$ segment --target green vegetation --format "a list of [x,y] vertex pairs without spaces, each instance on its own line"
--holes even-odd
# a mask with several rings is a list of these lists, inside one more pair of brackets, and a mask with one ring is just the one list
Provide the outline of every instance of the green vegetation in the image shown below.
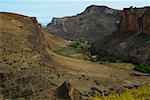
[[93,99],[91,100],[149,100],[150,96],[150,84],[146,84],[148,85],[145,85],[136,89],[136,88],[128,90],[125,92],[120,94],[118,93],[111,93],[106,96],[102,97],[103,96],[97,96],[93,97]]
[[134,70],[147,73],[150,73],[150,66],[146,66],[142,64],[138,64],[134,69]]
[[91,43],[87,41],[74,41],[69,45],[72,47],[83,50],[89,50],[87,49],[91,48]]
[[150,66],[146,66],[143,64],[134,63],[130,61],[122,59],[121,59],[114,57],[108,56],[94,55],[95,56],[90,56],[90,60],[93,61],[98,61],[110,63],[125,63],[123,64],[127,63],[125,64],[131,63],[135,66],[134,69],[134,70],[146,73],[150,73]]
[[69,57],[74,58],[80,59],[89,60],[89,56],[88,56],[87,52],[86,52],[83,50],[72,47],[68,46],[66,47],[64,47],[57,50],[55,52],[58,54]]
[[134,70],[134,66],[135,67],[132,63],[118,63],[114,62],[116,63],[107,63],[107,65],[112,67],[115,68],[123,69],[128,70]]
[[[142,64],[140,64],[134,63],[126,59],[123,59],[115,57],[110,56],[96,55],[89,55],[88,51],[91,47],[91,43],[88,42],[88,41],[82,40],[84,41],[75,41],[71,42],[71,43],[68,47],[62,48],[56,51],[58,53],[65,56],[81,59],[89,60],[99,62],[106,62],[115,67],[120,66],[120,68],[132,70],[135,69],[134,70],[146,73],[150,73],[150,66],[146,66]],[[134,65],[134,68],[133,67]]]
[[96,61],[109,62],[109,63],[114,62],[112,63],[117,62],[122,62],[122,61],[114,57],[108,56],[104,56],[97,55],[89,57],[91,58],[91,61]]
[[69,46],[64,47],[57,50],[55,52],[64,56],[70,57],[73,58],[82,59],[86,60],[90,60],[89,55],[88,49],[92,46],[91,45],[88,41],[72,41]]

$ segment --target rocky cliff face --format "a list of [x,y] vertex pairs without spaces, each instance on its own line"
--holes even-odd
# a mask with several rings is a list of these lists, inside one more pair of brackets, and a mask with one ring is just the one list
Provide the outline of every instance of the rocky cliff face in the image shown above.
[[129,7],[131,8],[127,8],[123,9],[123,11],[121,15],[120,26],[120,32],[132,32],[137,33],[135,32],[146,33],[150,33],[149,24],[150,23],[149,20],[149,14],[148,16],[149,9],[147,7],[143,8],[135,8]]
[[140,24],[140,28],[141,32],[146,33],[150,33],[150,7],[148,8],[146,8],[146,10],[142,16],[140,20],[142,22]]
[[115,31],[117,30],[117,26],[119,21],[119,15],[120,11],[109,8],[105,6],[97,6],[94,5],[87,7],[85,11],[75,16],[60,18],[53,18],[52,22],[47,25],[46,30],[47,30],[52,33],[56,35],[58,35],[65,38],[65,39],[69,39],[73,40],[78,39],[86,39],[92,41],[92,42],[101,39],[103,39],[103,37],[111,34]]
[[108,55],[112,55],[124,58],[124,57],[134,62],[144,63],[145,64],[150,65],[150,12],[150,7],[146,7],[144,8],[125,8],[122,13],[121,16],[119,31],[109,36],[105,37],[103,41],[102,42],[98,41],[94,43],[93,43],[95,48],[96,48],[99,53]]
[[46,29],[50,32],[51,32],[64,38],[73,40],[76,39],[84,39],[89,40],[93,43],[93,47],[96,48],[96,52],[100,52],[103,54],[112,55],[134,59],[135,61],[143,63],[149,65],[150,63],[149,56],[150,58],[150,46],[149,48],[150,42],[150,35],[149,37],[150,29],[150,7],[139,8],[135,8],[129,7],[131,8],[125,8],[121,11],[116,10],[103,6],[96,6],[92,5],[92,6],[87,7],[85,11],[82,13],[75,16],[70,17],[58,18],[54,18],[51,23],[48,24]]

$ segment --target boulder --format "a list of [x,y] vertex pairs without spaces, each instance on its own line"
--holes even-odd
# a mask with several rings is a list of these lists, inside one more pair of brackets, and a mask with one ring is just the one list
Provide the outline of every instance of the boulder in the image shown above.
[[70,100],[79,100],[79,94],[78,90],[73,87],[68,81],[65,81],[62,85],[58,87],[56,91],[59,98]]

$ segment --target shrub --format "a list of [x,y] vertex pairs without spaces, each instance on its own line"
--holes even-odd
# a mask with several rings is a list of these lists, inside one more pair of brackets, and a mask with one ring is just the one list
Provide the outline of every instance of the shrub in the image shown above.
[[150,66],[146,66],[143,64],[134,63],[126,60],[122,60],[121,58],[121,60],[117,58],[109,56],[108,56],[94,55],[96,56],[91,56],[90,59],[92,61],[98,61],[112,63],[132,63],[134,66],[135,64],[135,66],[134,70],[146,73],[150,73]]
[[127,90],[126,92],[120,94],[118,93],[113,93],[113,92],[109,94],[108,95],[103,97],[99,96],[96,96],[91,99],[94,100],[149,100],[150,93],[149,89],[150,91],[150,84],[149,84],[142,86],[136,89],[137,88]]
[[150,73],[150,66],[146,66],[142,64],[138,64],[134,69],[134,70],[147,73]]
[[110,62],[117,62],[117,63],[122,61],[118,59],[110,56],[103,56],[97,55],[93,57],[93,56],[90,57],[92,61],[97,61],[108,62],[112,63]]
[[83,50],[89,50],[87,49],[91,48],[91,44],[87,41],[74,41],[69,45],[72,47]]

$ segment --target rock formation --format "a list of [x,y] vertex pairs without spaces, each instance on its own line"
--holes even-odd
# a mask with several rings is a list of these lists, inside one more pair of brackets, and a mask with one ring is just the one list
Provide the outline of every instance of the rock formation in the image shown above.
[[58,97],[69,100],[79,100],[79,95],[78,97],[79,93],[78,90],[73,87],[68,81],[65,81],[62,85],[57,88],[57,92],[56,92],[58,95]]
[[119,26],[119,31],[117,31],[113,34],[109,36],[106,36],[102,42],[100,41],[98,41],[94,43],[93,44],[97,51],[98,52],[102,54],[118,56],[118,57],[125,58],[129,59],[129,60],[134,62],[143,63],[147,65],[150,65],[150,12],[150,7],[138,8],[134,8],[130,7],[132,8],[125,8],[122,13],[121,16],[121,18]]
[[56,35],[58,35],[65,38],[70,40],[79,39],[84,39],[88,40],[92,43],[94,48],[96,48],[96,52],[98,52],[102,54],[112,55],[116,55],[121,57],[125,57],[133,59],[138,62],[141,62],[145,64],[150,64],[149,56],[150,50],[149,45],[150,21],[150,7],[136,8],[131,7],[129,8],[124,8],[123,11],[116,10],[109,8],[105,6],[95,6],[94,5],[87,7],[87,8],[83,13],[70,17],[58,18],[54,18],[51,23],[48,24],[46,29]]
[[143,8],[135,8],[129,7],[131,8],[124,8],[122,14],[121,12],[120,25],[120,32],[131,32],[136,33],[136,32],[140,33],[138,32],[143,33],[150,33],[150,25],[149,27],[150,23],[150,19],[149,21],[150,15],[147,13],[149,13],[149,9],[146,7],[142,9]]
[[[22,99],[45,100],[56,100],[71,99],[78,100],[79,96],[85,100],[92,99],[92,97],[96,95],[94,92],[98,86],[98,92],[101,88],[105,91],[121,85],[124,80],[133,81],[137,81],[144,84],[149,82],[149,76],[140,76],[131,75],[132,71],[116,67],[110,67],[111,65],[96,64],[92,62],[62,56],[53,52],[54,49],[59,48],[64,44],[65,44],[65,40],[59,37],[59,38],[49,33],[45,32],[42,28],[38,23],[35,17],[30,17],[13,13],[0,12],[0,99]],[[111,27],[116,25],[114,25],[115,11],[107,7],[91,6],[84,13],[80,15],[79,19],[84,21],[83,30],[87,24],[89,30],[97,21],[99,27],[97,33],[93,33],[95,29],[91,30],[90,35],[86,34],[90,40],[89,36],[95,39],[101,38],[96,35],[104,29],[107,30],[108,34],[104,35],[101,34],[103,39],[104,45],[96,46],[98,50],[102,49],[108,54],[131,57],[135,58],[141,62],[146,64],[150,64],[150,35],[142,33],[115,33],[105,38],[103,36],[106,36],[116,30]],[[146,11],[143,16],[147,16],[141,19],[145,23],[147,23],[148,16]],[[143,24],[143,30],[147,29],[149,24]],[[69,24],[69,26],[72,25],[76,26],[76,20],[73,20],[73,24]],[[97,41],[92,44],[99,44],[102,42]],[[66,82],[62,83],[66,79],[70,81],[70,83]],[[75,88],[70,84],[75,84],[76,88]],[[69,18],[68,24],[72,20]],[[118,24],[118,17],[116,20]],[[77,27],[76,30],[80,31]],[[111,28],[111,31],[107,29]],[[60,87],[59,84],[63,84]],[[103,92],[108,93],[109,91]],[[84,18],[82,20],[81,16]],[[90,22],[93,24],[88,24]],[[97,87],[93,89],[92,87]],[[88,23],[85,21],[89,21]],[[79,94],[78,89],[80,92]]]
[[111,34],[115,31],[117,30],[119,20],[119,16],[120,12],[119,10],[115,10],[105,6],[97,6],[93,5],[88,7],[87,7],[85,11],[81,13],[74,16],[67,17],[61,18],[53,18],[52,22],[51,22],[47,25],[46,30],[47,30],[52,33],[56,35],[60,36],[66,39],[73,40],[79,39],[84,39],[92,41],[92,42],[101,39],[103,39],[103,37]]
[[143,15],[141,16],[140,21],[141,22],[140,27],[141,32],[146,33],[150,33],[150,8],[147,8],[147,9]]

